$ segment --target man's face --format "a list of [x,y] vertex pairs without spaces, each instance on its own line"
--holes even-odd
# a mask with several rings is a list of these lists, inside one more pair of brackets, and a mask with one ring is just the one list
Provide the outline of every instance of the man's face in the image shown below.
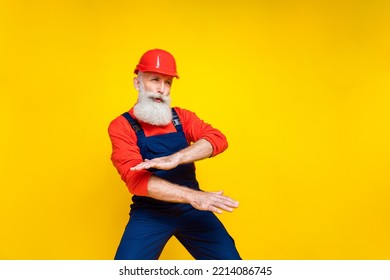
[[135,79],[134,77],[134,87],[139,91],[137,103],[134,107],[134,113],[139,120],[151,124],[160,126],[169,124],[172,119],[172,114],[170,106],[171,101],[169,96],[173,77],[151,72],[140,73]]
[[[141,76],[134,79],[134,85],[139,92],[139,88],[143,86],[143,90],[146,92],[154,93],[153,101],[158,103],[163,102],[163,98],[169,96],[173,79],[173,77],[157,73],[151,72],[144,72]],[[162,94],[162,98],[158,96]]]

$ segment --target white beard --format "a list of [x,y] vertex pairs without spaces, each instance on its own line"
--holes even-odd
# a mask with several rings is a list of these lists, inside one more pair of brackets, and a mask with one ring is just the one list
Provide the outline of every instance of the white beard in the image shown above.
[[[172,120],[172,113],[170,105],[171,104],[171,100],[169,96],[165,96],[151,92],[144,91],[143,86],[139,88],[138,100],[134,108],[134,114],[138,120],[147,123],[158,126],[163,126],[169,124]],[[159,99],[163,102],[158,102],[154,101],[154,97]]]

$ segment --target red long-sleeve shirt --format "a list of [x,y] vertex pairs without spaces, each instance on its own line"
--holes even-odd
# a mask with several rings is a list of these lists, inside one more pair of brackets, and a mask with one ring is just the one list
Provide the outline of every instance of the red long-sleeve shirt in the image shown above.
[[[123,116],[119,116],[110,123],[108,131],[112,144],[112,152],[111,159],[119,174],[131,193],[140,196],[148,196],[147,185],[152,173],[147,170],[135,171],[129,169],[143,161],[137,142],[137,138],[135,133],[128,122]],[[189,144],[193,143],[200,139],[205,139],[212,145],[213,149],[212,157],[224,151],[228,146],[226,138],[221,132],[197,117],[195,113],[181,108],[175,107],[175,109],[181,122],[186,139]],[[155,126],[139,121],[141,126],[144,131],[146,137],[175,132],[176,130],[172,122],[165,126]],[[136,119],[132,108],[129,112],[134,119]]]

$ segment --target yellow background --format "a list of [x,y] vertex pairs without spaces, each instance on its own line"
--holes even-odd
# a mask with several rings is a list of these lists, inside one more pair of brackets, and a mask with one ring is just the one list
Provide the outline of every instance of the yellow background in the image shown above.
[[[172,93],[173,105],[190,109],[228,135],[230,147],[223,155],[197,163],[199,181],[205,190],[223,190],[241,203],[233,214],[224,213],[220,217],[236,241],[243,259],[390,259],[390,208],[389,204],[390,130],[390,2],[385,0],[309,1],[227,1],[140,1],[118,0],[20,1],[0,0],[0,118],[1,126],[0,259],[112,259],[128,218],[130,195],[110,161],[111,147],[107,132],[108,122],[132,106],[137,97],[132,85],[133,70],[143,52],[155,47],[166,49],[175,54],[181,79],[174,81]],[[162,255],[161,259],[192,259],[179,243],[172,238]]]

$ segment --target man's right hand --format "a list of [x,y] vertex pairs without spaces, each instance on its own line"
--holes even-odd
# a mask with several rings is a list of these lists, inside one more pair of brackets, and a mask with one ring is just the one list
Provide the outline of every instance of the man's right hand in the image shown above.
[[169,170],[174,168],[180,163],[177,157],[174,157],[174,155],[170,155],[172,156],[167,156],[163,157],[155,158],[151,160],[146,159],[145,161],[131,168],[129,168],[133,171],[137,171],[145,169],[149,169],[154,168],[164,170]]

